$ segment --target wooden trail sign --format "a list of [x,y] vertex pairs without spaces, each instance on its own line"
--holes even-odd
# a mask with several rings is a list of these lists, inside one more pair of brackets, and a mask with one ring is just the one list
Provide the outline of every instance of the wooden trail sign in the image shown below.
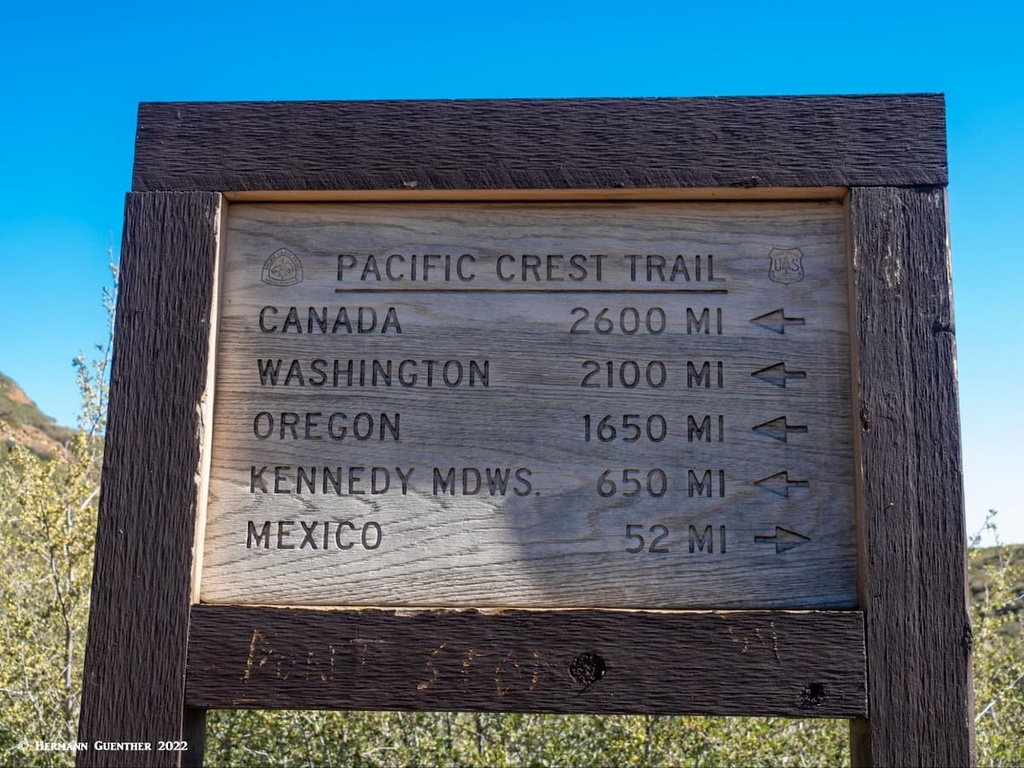
[[[838,203],[499,203],[237,205],[229,211],[222,276],[209,500],[200,586],[201,602],[230,604],[494,607],[713,608],[855,608],[857,601],[845,212]],[[279,263],[289,277],[269,276]]]
[[201,763],[203,711],[217,707],[689,713],[850,718],[854,759],[861,764],[966,763],[973,759],[963,523],[945,210],[945,144],[940,96],[768,99],[142,105],[133,189],[128,199],[115,362],[80,736],[83,741],[190,743],[186,752],[79,753],[79,762]]

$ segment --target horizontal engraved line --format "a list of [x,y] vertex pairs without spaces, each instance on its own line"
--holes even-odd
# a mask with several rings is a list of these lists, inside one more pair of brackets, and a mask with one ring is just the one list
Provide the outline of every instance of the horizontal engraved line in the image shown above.
[[569,293],[576,294],[593,293],[597,294],[614,293],[659,294],[728,294],[728,289],[624,289],[602,288],[560,289],[524,288],[444,288],[410,287],[408,288],[335,288],[334,293],[392,293],[421,292],[444,293],[448,292],[469,293]]

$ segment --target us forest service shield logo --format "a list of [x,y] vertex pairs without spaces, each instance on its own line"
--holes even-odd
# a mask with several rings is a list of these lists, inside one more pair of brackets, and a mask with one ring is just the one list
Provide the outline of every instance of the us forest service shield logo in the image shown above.
[[782,248],[774,247],[769,254],[770,265],[768,275],[771,280],[778,283],[787,284],[795,283],[803,280],[805,275],[802,263],[803,254],[799,248]]
[[281,248],[274,252],[264,263],[262,273],[262,281],[267,284],[277,286],[289,286],[297,284],[303,280],[303,271],[301,262],[297,256],[287,249]]

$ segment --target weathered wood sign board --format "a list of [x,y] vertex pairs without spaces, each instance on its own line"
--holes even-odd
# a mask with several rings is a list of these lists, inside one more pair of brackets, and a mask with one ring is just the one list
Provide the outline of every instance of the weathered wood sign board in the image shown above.
[[205,711],[212,708],[380,709],[749,715],[849,718],[855,765],[966,765],[974,761],[963,511],[947,230],[944,108],[941,96],[718,99],[142,105],[132,190],[127,199],[118,314],[79,739],[132,746],[77,752],[79,765],[196,765],[202,762]]
[[847,261],[844,209],[837,203],[662,203],[236,205],[229,210],[222,278],[211,480],[201,586],[204,603],[650,608],[855,607],[857,598]]

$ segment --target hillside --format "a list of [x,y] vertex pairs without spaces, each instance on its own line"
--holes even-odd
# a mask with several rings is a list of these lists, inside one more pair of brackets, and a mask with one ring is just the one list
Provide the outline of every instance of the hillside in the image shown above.
[[[50,417],[41,412],[36,405],[12,379],[0,373],[0,439],[4,448],[13,442],[23,444],[39,455],[45,457],[52,457],[73,434],[73,430],[60,426]],[[6,449],[0,452],[6,455]]]

